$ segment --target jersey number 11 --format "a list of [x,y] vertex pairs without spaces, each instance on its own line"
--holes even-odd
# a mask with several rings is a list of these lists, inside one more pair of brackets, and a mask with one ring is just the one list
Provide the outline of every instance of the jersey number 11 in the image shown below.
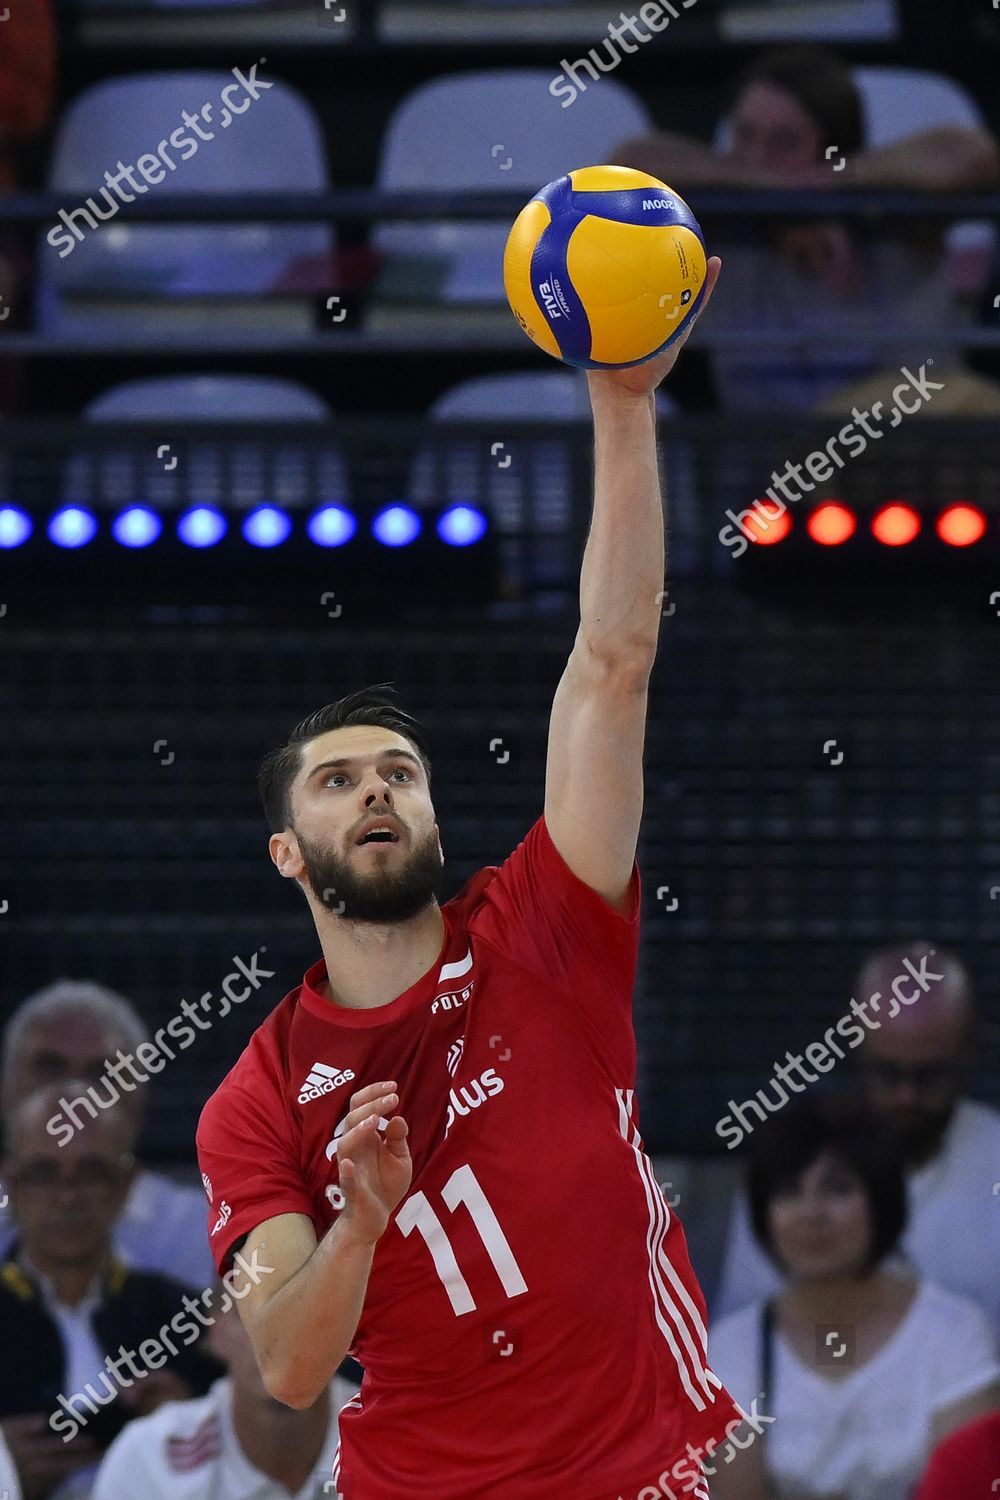
[[[470,1165],[465,1164],[454,1171],[441,1190],[441,1196],[451,1212],[464,1201],[508,1299],[523,1294],[528,1288],[508,1242],[486,1197]],[[456,1316],[476,1310],[476,1303],[462,1274],[443,1225],[424,1192],[419,1190],[403,1206],[396,1216],[396,1223],[405,1237],[416,1227],[423,1236]]]

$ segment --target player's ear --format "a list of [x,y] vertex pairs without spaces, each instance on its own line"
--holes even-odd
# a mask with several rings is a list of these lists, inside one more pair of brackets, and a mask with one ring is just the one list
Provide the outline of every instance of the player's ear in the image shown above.
[[297,878],[303,868],[295,835],[286,831],[271,835],[268,845],[270,857],[281,875],[285,878]]

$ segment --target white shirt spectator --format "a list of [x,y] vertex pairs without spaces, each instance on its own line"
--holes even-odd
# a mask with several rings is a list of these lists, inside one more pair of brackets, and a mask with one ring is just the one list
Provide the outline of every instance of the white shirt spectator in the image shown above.
[[[908,1174],[909,1222],[900,1246],[916,1271],[947,1290],[971,1298],[985,1310],[1000,1334],[1000,1199],[992,1189],[1000,1177],[1000,1111],[982,1103],[966,1099],[958,1103],[937,1155],[921,1168]],[[752,1234],[747,1196],[741,1189],[734,1198],[719,1291],[713,1303],[714,1316],[720,1317],[770,1296],[783,1285],[781,1276]]]
[[[932,1450],[931,1425],[935,1412],[982,1389],[1000,1376],[994,1335],[986,1316],[972,1303],[921,1280],[911,1306],[891,1339],[865,1365],[837,1378],[826,1377],[804,1365],[775,1329],[771,1391],[760,1407],[777,1420],[766,1428],[766,1464],[777,1500],[908,1500]],[[756,1304],[720,1321],[710,1330],[709,1355],[713,1368],[737,1401],[746,1408],[762,1391],[762,1304]]]
[[[182,1186],[161,1174],[142,1169],[137,1172],[123,1211],[114,1228],[113,1245],[120,1258],[136,1270],[158,1272],[197,1290],[212,1286],[217,1278],[208,1242],[206,1198],[200,1188]],[[0,1213],[0,1254],[6,1255],[17,1234],[5,1204]]]
[[[231,1419],[231,1380],[227,1377],[217,1380],[206,1397],[164,1404],[149,1416],[131,1421],[109,1447],[99,1471],[91,1500],[290,1500],[288,1491],[252,1465],[239,1444]],[[330,1385],[332,1408],[328,1433],[313,1473],[291,1500],[334,1500],[332,1468],[338,1441],[338,1412],[358,1391],[358,1386],[338,1375]]]
[[17,1471],[10,1451],[6,1444],[2,1432],[0,1432],[0,1497],[5,1497],[5,1500],[22,1500],[22,1496]]

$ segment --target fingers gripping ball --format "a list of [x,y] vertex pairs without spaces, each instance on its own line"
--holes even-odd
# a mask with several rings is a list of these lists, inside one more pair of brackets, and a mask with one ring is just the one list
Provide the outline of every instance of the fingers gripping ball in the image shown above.
[[636,365],[661,353],[684,332],[700,305],[705,290],[706,256],[702,232],[687,204],[664,183],[645,173],[618,166],[597,166],[574,170],[543,188],[522,210],[511,229],[504,253],[503,273],[508,300],[521,328],[546,352],[572,366],[596,369]]

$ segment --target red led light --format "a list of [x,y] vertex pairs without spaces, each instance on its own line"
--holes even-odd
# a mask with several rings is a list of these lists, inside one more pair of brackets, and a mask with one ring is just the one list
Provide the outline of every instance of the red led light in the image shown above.
[[829,502],[818,506],[810,514],[807,521],[807,529],[810,536],[814,541],[822,545],[833,546],[841,544],[850,538],[856,530],[857,523],[853,512],[838,502]]
[[775,506],[768,501],[762,500],[755,502],[758,508],[753,510],[744,524],[744,528],[749,534],[749,539],[757,545],[772,545],[784,539],[791,529],[791,521],[787,508],[775,515]]
[[921,527],[920,517],[911,507],[900,503],[892,503],[881,508],[872,518],[871,527],[874,536],[883,544],[889,546],[899,546],[909,544],[918,534]]
[[937,519],[936,530],[940,539],[951,546],[962,547],[971,545],[981,539],[986,530],[986,517],[982,511],[970,505],[958,503],[947,507]]

